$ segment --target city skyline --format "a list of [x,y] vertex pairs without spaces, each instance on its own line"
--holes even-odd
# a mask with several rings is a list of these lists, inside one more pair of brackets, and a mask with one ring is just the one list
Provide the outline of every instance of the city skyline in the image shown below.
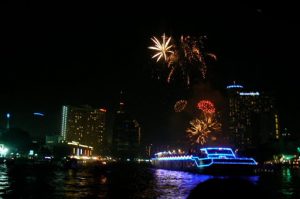
[[[44,13],[40,10],[34,10],[34,5],[24,5],[24,10],[13,11],[10,15],[4,11],[5,18],[3,44],[1,48],[1,64],[5,69],[2,81],[7,84],[3,91],[1,102],[2,121],[7,112],[12,113],[12,117],[19,114],[38,111],[42,112],[50,119],[49,126],[54,131],[59,131],[60,107],[64,104],[79,105],[88,104],[94,107],[105,107],[110,112],[114,112],[119,100],[119,93],[122,89],[125,94],[128,108],[145,128],[145,134],[150,136],[152,140],[158,139],[161,133],[167,132],[164,139],[168,139],[171,130],[168,126],[169,119],[172,112],[173,102],[181,95],[186,95],[192,88],[188,90],[178,87],[177,81],[169,83],[157,77],[163,74],[150,57],[151,53],[147,47],[152,44],[150,38],[164,33],[177,37],[182,34],[190,34],[195,36],[207,35],[209,50],[215,52],[219,60],[207,68],[210,82],[213,87],[221,90],[234,81],[243,85],[250,90],[266,91],[276,98],[282,123],[282,127],[286,127],[296,134],[299,128],[296,124],[297,117],[298,97],[291,95],[295,92],[296,78],[296,54],[295,50],[299,41],[298,35],[299,31],[295,29],[296,20],[293,13],[287,14],[290,10],[283,7],[283,12],[277,12],[280,7],[265,9],[263,5],[254,6],[241,4],[239,9],[227,7],[223,9],[210,6],[200,8],[198,13],[194,7],[188,11],[181,7],[182,15],[176,16],[166,13],[161,16],[152,18],[145,15],[151,13],[150,9],[138,20],[133,16],[116,17],[108,20],[96,10],[89,12],[80,7],[81,15],[73,16],[71,11],[59,10],[55,16],[49,10]],[[26,9],[33,11],[33,16],[26,15]],[[155,115],[158,110],[162,112],[159,116]],[[179,7],[172,5],[169,10]]]

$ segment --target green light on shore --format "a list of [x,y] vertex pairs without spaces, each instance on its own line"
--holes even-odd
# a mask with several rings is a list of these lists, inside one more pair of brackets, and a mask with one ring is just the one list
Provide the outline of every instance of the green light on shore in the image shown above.
[[4,147],[4,145],[2,144],[0,144],[0,157],[5,157],[8,152],[8,148]]
[[297,147],[297,152],[300,153],[300,147]]
[[294,158],[296,156],[292,155],[286,155],[282,154],[284,155],[282,156],[284,160],[290,160]]

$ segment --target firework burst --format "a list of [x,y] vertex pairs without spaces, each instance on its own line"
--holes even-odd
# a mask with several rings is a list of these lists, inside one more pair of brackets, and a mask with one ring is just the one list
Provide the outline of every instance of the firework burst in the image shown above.
[[211,101],[207,100],[200,100],[202,101],[198,102],[197,107],[198,109],[203,111],[206,114],[214,114],[216,110],[215,111],[215,107],[214,105]]
[[151,38],[151,39],[155,45],[153,46],[147,47],[150,49],[156,51],[156,53],[151,57],[153,58],[157,58],[157,62],[163,57],[166,62],[168,58],[169,53],[170,54],[171,54],[175,53],[171,50],[172,46],[171,44],[170,46],[171,37],[167,38],[164,33],[162,37],[162,42],[161,42],[155,37]]
[[206,53],[204,49],[204,40],[207,38],[204,36],[200,37],[197,39],[190,36],[184,36],[183,34],[177,42],[170,37],[166,37],[165,34],[162,37],[162,43],[155,37],[151,38],[155,46],[150,46],[149,49],[156,51],[152,58],[156,59],[157,62],[163,57],[166,64],[169,69],[169,73],[167,77],[168,84],[176,73],[180,73],[188,86],[190,83],[191,75],[195,76],[194,71],[199,71],[203,79],[206,79],[207,67],[206,61],[209,57],[216,61],[216,55],[210,53]]
[[192,140],[192,142],[198,143],[202,145],[207,142],[206,141],[206,140],[210,132],[210,131],[207,127],[207,126],[204,121],[203,121],[199,119],[195,119],[191,121],[190,122],[190,127],[185,131],[188,133],[188,137]]
[[220,123],[213,117],[205,117],[204,115],[203,119],[199,118],[200,119],[197,118],[191,121],[190,122],[190,127],[185,131],[188,133],[188,137],[189,137],[192,143],[202,144],[200,145],[202,145],[206,143],[209,136],[212,132],[217,132],[221,131],[221,123]]
[[176,102],[174,106],[174,111],[177,112],[181,112],[185,109],[187,105],[187,101],[185,100],[180,100]]

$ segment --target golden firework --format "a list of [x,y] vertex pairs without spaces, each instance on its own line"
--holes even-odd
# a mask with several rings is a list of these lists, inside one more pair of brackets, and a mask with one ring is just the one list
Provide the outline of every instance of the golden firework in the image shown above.
[[151,57],[153,58],[157,58],[157,62],[163,57],[167,62],[168,57],[169,54],[171,54],[175,53],[171,50],[172,46],[171,44],[170,46],[171,37],[169,37],[167,38],[164,33],[162,37],[162,42],[161,42],[155,37],[151,38],[155,45],[153,46],[147,47],[150,49],[156,51],[156,53]]
[[197,118],[191,121],[190,122],[190,127],[185,131],[187,132],[189,137],[193,143],[197,143],[202,145],[207,142],[206,141],[212,131],[216,131],[217,132],[221,131],[221,123],[220,123],[212,117],[206,117],[203,119],[199,119]]

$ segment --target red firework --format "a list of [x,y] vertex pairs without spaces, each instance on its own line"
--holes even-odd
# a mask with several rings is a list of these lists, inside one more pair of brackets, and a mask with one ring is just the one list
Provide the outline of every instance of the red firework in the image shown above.
[[215,107],[214,105],[211,101],[207,100],[202,100],[198,102],[197,107],[198,109],[203,111],[205,113],[211,114],[215,113],[216,109],[215,111]]

